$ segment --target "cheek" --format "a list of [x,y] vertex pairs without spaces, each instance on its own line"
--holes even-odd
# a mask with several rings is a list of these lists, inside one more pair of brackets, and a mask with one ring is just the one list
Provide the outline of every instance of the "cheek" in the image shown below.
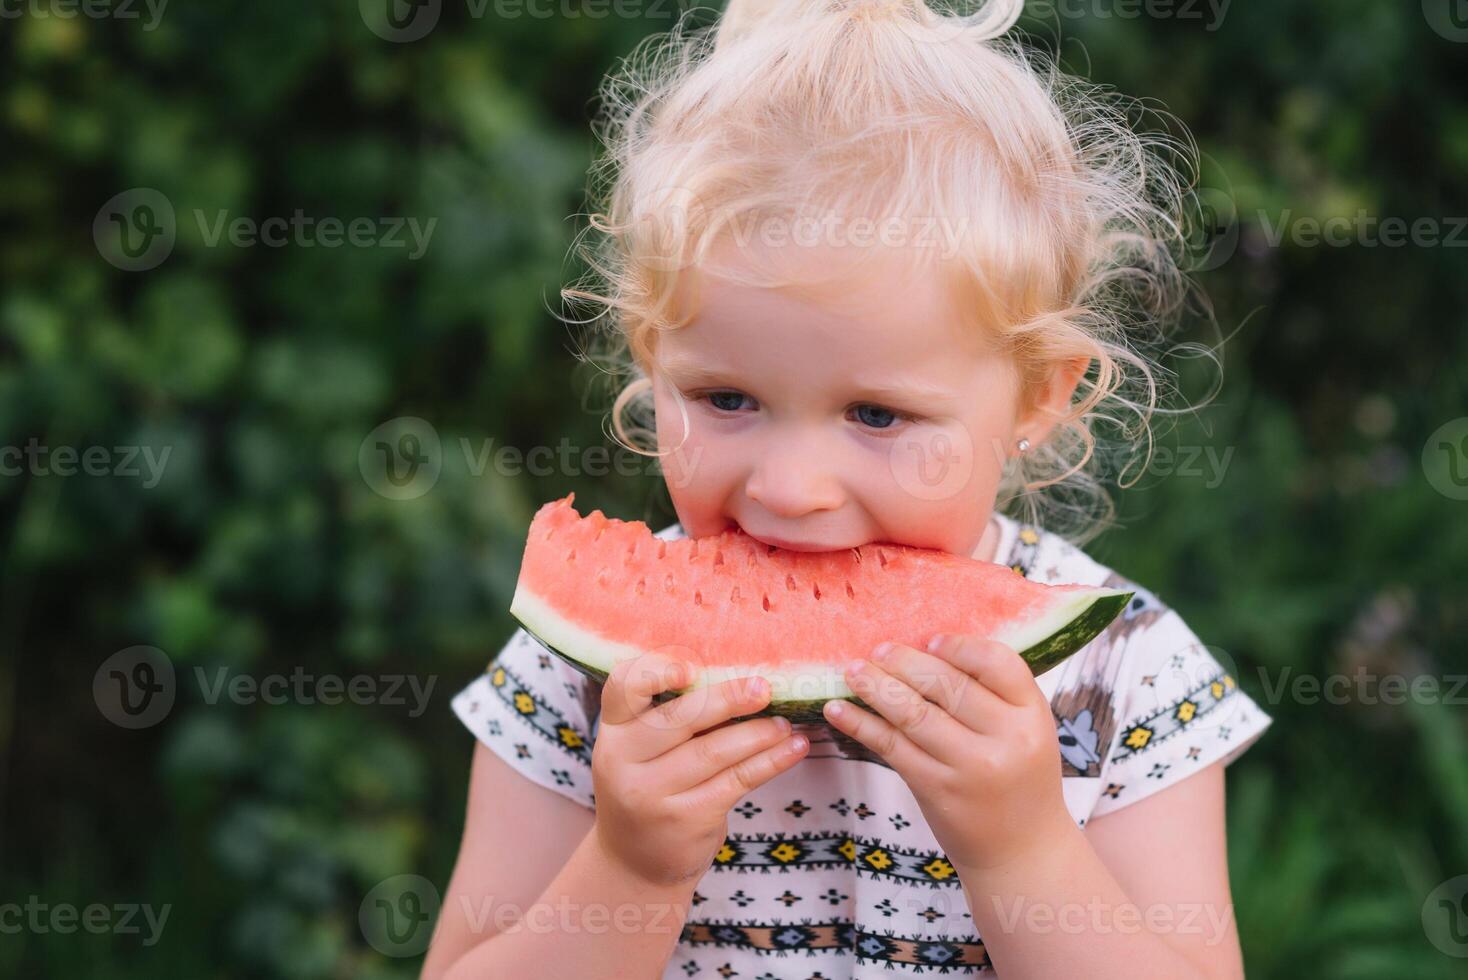
[[913,426],[893,439],[882,480],[874,481],[880,488],[881,522],[892,537],[911,543],[960,552],[972,550],[992,510],[1004,464],[1002,448],[989,433],[979,433],[955,420],[942,424],[927,423]]
[[655,400],[657,445],[663,456],[659,464],[673,504],[686,531],[695,537],[715,533],[724,528],[723,505],[740,480],[741,451],[737,442],[721,435],[697,416],[695,406],[686,406],[687,427],[677,399],[657,394]]

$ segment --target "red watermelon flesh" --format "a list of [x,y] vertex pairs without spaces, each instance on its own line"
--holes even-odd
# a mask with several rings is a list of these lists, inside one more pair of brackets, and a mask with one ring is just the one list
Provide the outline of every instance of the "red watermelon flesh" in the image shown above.
[[511,611],[529,633],[582,671],[603,680],[617,661],[655,650],[682,659],[692,667],[692,689],[733,677],[761,675],[772,683],[772,702],[762,714],[781,714],[798,721],[820,720],[823,701],[834,697],[857,700],[844,681],[844,666],[886,640],[922,648],[935,633],[965,633],[998,639],[1019,651],[1038,675],[1091,641],[1125,606],[1133,593],[1110,588],[1033,583],[1009,567],[937,551],[881,543],[833,552],[799,552],[769,547],[737,529],[698,539],[659,540],[643,522],[612,519],[597,511],[581,517],[569,497],[543,505],[532,521]]

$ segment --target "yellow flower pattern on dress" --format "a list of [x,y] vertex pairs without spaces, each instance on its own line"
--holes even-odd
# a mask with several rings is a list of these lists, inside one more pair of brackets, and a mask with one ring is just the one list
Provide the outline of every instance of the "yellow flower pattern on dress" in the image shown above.
[[1185,700],[1177,706],[1176,716],[1179,721],[1185,724],[1193,719],[1196,713],[1198,705],[1194,702],[1190,700]]
[[862,857],[869,865],[877,870],[885,870],[892,865],[892,858],[881,848],[874,848]]
[[955,874],[957,870],[944,858],[935,858],[923,866],[924,870],[936,880],[942,881]]
[[768,851],[769,856],[785,865],[799,858],[803,854],[802,850],[791,842],[785,841]]

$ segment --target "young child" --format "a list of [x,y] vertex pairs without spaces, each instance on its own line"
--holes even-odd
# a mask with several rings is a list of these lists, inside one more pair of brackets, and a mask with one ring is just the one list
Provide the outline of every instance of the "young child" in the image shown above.
[[566,292],[601,304],[633,378],[612,409],[618,437],[654,439],[678,522],[659,535],[703,537],[733,526],[779,548],[831,551],[884,540],[1004,563],[1037,582],[1125,585],[1137,598],[1100,638],[1036,679],[1013,649],[963,636],[934,636],[927,649],[853,650],[849,683],[870,708],[828,701],[824,726],[745,718],[769,698],[763,684],[731,682],[657,705],[653,695],[688,685],[676,663],[652,654],[618,665],[604,686],[593,683],[518,631],[453,707],[477,739],[462,847],[425,967],[424,977],[829,979],[991,971],[1007,978],[1242,977],[1226,867],[1223,767],[1271,723],[1171,608],[1078,549],[1108,515],[1098,436],[1146,450],[1165,375],[1153,356],[1191,289],[1181,265],[1184,144],[1140,137],[1129,128],[1127,104],[1059,71],[1007,35],[1022,0],[991,0],[970,17],[933,13],[919,0],[734,0],[715,31],[671,32],[608,84],[606,214],[596,215],[592,271],[607,288]]

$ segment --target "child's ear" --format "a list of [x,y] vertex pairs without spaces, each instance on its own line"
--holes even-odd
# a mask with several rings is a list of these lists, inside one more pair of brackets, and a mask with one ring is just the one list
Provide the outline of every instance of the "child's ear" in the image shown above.
[[1015,430],[1015,439],[1026,438],[1033,447],[1042,444],[1056,425],[1070,414],[1073,396],[1091,361],[1090,357],[1077,357],[1052,363],[1047,377],[1031,400],[1029,409],[1018,419]]

